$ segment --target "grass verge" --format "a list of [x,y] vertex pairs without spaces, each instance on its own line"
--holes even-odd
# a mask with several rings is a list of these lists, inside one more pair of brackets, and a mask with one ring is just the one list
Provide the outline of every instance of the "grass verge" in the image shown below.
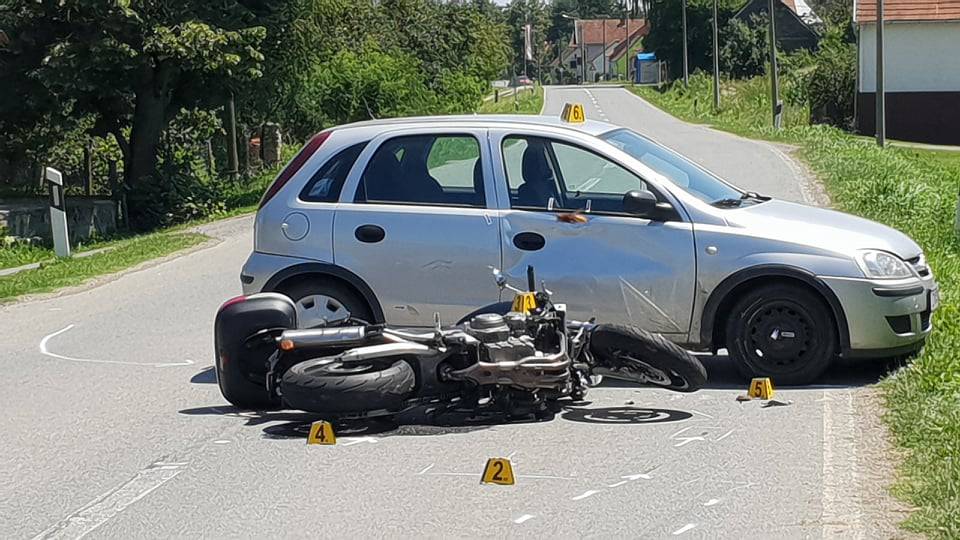
[[478,111],[480,114],[539,114],[543,106],[543,100],[544,94],[543,87],[539,85],[535,85],[532,89],[520,88],[516,97],[512,94],[508,96],[501,96],[498,102],[495,102],[491,99],[482,103]]
[[871,139],[854,136],[832,127],[807,125],[807,111],[802,107],[786,107],[784,129],[775,132],[770,126],[768,87],[763,79],[726,83],[722,92],[722,111],[713,113],[710,77],[700,75],[693,78],[689,90],[678,84],[662,93],[646,88],[633,88],[634,92],[675,116],[750,137],[786,142],[800,147],[800,155],[824,183],[838,209],[890,225],[911,236],[921,245],[941,285],[942,307],[934,316],[935,329],[921,355],[909,366],[891,375],[881,383],[887,408],[885,419],[898,445],[906,450],[893,493],[917,509],[902,526],[910,530],[939,538],[960,538],[960,247],[953,225],[960,181],[960,153],[901,147],[878,148]]
[[81,284],[88,279],[126,269],[148,260],[162,257],[183,249],[194,246],[209,238],[198,233],[174,232],[158,232],[115,242],[109,251],[82,258],[59,259],[41,264],[40,268],[21,272],[10,276],[0,277],[0,301],[8,300],[27,294],[47,292],[63,287]]

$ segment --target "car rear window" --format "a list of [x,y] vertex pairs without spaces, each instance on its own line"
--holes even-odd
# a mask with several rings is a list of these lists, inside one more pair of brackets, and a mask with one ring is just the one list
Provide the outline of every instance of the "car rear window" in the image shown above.
[[348,174],[367,142],[362,142],[343,149],[327,161],[312,177],[300,194],[300,199],[309,202],[337,202],[341,191]]

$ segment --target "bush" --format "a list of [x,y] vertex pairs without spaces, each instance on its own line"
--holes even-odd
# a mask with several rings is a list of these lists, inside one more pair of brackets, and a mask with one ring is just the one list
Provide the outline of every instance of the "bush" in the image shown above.
[[856,45],[842,42],[839,37],[829,36],[821,43],[817,64],[810,76],[807,88],[810,104],[810,122],[828,124],[844,129],[852,128],[854,117],[854,105],[856,81]]
[[738,19],[731,19],[722,31],[724,38],[722,47],[720,51],[720,65],[722,70],[730,76],[737,79],[754,77],[765,72],[767,58],[767,16],[754,14],[748,23]]

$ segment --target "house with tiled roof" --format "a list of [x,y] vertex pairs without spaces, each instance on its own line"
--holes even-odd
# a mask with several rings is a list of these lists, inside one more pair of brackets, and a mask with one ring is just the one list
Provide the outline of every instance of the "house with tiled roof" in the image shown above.
[[[819,41],[819,28],[823,25],[822,21],[804,0],[778,0],[774,5],[775,18],[778,47],[788,52],[800,49],[815,50]],[[741,20],[747,24],[751,24],[753,14],[766,16],[769,10],[769,0],[748,0],[746,4],[732,17]]]
[[586,63],[586,77],[588,81],[596,81],[604,72],[605,57],[608,76],[614,74],[616,61],[627,51],[627,43],[632,48],[647,32],[648,28],[645,19],[578,19],[574,21],[574,31],[567,46],[561,53],[560,60],[565,70],[579,74],[581,69],[580,65],[581,53]]
[[[960,0],[884,0],[884,80],[886,133],[888,138],[942,144],[960,145]],[[857,128],[863,134],[875,134],[876,72],[876,0],[855,0],[855,23],[858,29],[858,81],[856,109]]]

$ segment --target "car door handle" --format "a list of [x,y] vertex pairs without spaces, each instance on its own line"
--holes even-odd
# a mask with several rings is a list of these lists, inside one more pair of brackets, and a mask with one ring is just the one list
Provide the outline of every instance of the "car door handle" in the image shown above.
[[385,237],[385,230],[377,225],[366,224],[358,227],[355,231],[355,236],[359,241],[367,243],[376,243],[382,241]]
[[536,251],[542,249],[545,245],[545,239],[541,234],[530,232],[523,232],[513,236],[513,244],[519,249],[526,251]]

